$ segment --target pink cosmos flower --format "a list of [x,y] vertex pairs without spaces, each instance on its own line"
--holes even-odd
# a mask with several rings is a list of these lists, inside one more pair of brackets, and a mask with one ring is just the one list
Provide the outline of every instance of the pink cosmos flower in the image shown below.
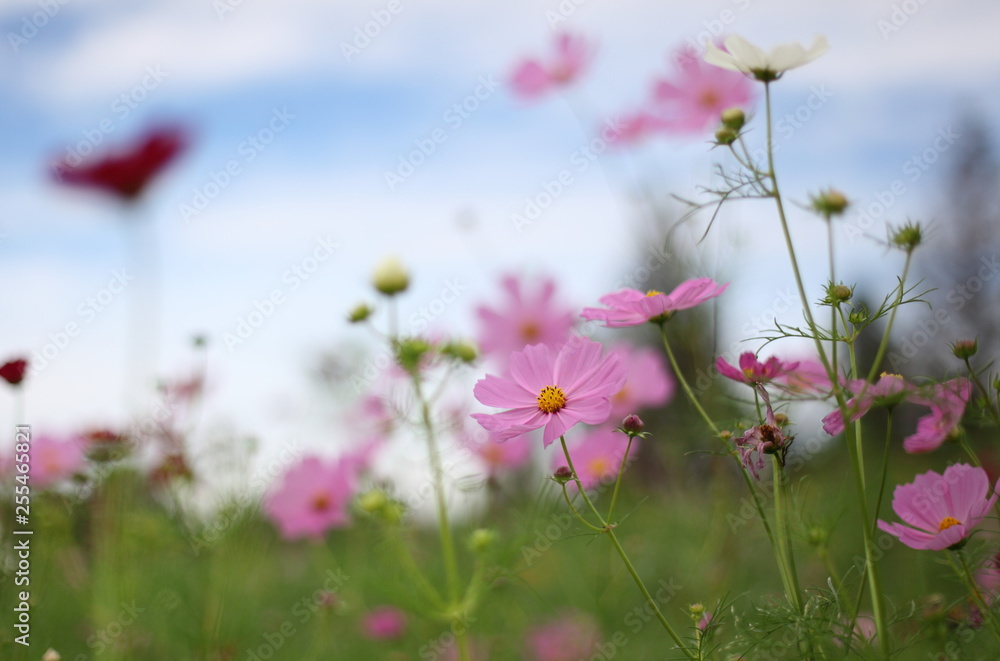
[[595,648],[601,641],[598,624],[591,616],[581,613],[566,613],[547,623],[535,627],[528,631],[526,638],[529,652],[529,658],[535,661],[577,661],[581,659],[588,659],[593,655]]
[[675,389],[675,381],[668,371],[662,353],[650,347],[632,347],[623,344],[614,347],[610,352],[619,356],[626,370],[626,382],[622,389],[611,398],[612,409],[610,417],[617,419],[646,408],[657,407],[667,403],[673,396]]
[[519,351],[532,344],[542,344],[550,346],[560,346],[568,340],[575,322],[572,308],[563,305],[555,300],[555,281],[545,278],[531,295],[525,295],[520,281],[512,276],[505,276],[501,284],[506,294],[505,300],[496,308],[481,306],[477,309],[480,331],[477,339],[482,354],[497,358],[503,366],[512,352]]
[[707,630],[713,619],[712,613],[706,611],[696,624],[696,628],[703,633]]
[[400,638],[405,634],[407,625],[405,614],[400,610],[391,606],[381,606],[373,609],[364,616],[362,626],[365,635],[369,638],[375,640],[390,640]]
[[[912,483],[897,486],[894,492],[892,508],[907,525],[878,521],[878,528],[899,538],[901,542],[915,549],[939,550],[955,547],[964,541],[984,518],[997,500],[997,494],[987,497],[990,490],[989,480],[984,469],[966,464],[955,464],[946,469],[943,476],[933,471],[917,475]],[[1000,487],[1000,480],[995,488]]]
[[797,367],[774,377],[774,382],[785,392],[796,395],[827,395],[832,387],[832,383],[823,364],[818,359],[806,359],[797,361]]
[[[850,381],[848,385],[850,391],[864,395],[853,397],[846,402],[850,413],[850,422],[854,422],[868,412],[872,406],[879,405],[890,406],[898,404],[917,390],[915,386],[905,381],[901,375],[883,373],[877,382],[865,388],[865,380]],[[822,420],[824,431],[830,435],[836,435],[844,432],[844,421],[839,409],[826,415]]]
[[534,99],[553,89],[570,84],[578,77],[591,58],[593,48],[583,37],[566,33],[558,33],[556,37],[555,52],[551,60],[544,62],[534,59],[526,59],[516,66],[510,77],[509,82],[515,94],[526,99]]
[[706,62],[689,48],[682,48],[673,55],[678,71],[672,80],[665,79],[655,82],[654,97],[658,105],[658,111],[669,131],[680,133],[697,133],[719,123],[721,114],[724,110],[736,107],[747,109],[755,96],[753,82],[741,73],[719,68]]
[[927,400],[913,400],[930,406],[931,413],[919,419],[916,432],[903,440],[904,450],[909,453],[919,453],[930,452],[938,448],[952,431],[957,427],[961,420],[971,393],[971,385],[967,379],[961,377],[932,387],[932,396]]
[[497,438],[505,440],[544,426],[543,443],[546,447],[577,423],[600,424],[608,419],[611,408],[610,397],[622,389],[626,378],[625,369],[619,357],[613,354],[602,356],[602,345],[586,338],[575,337],[558,349],[542,345],[533,345],[510,355],[509,376],[503,377],[488,375],[474,386],[475,398],[484,405],[511,409],[497,414],[472,414],[487,431],[497,432]]
[[685,281],[679,285],[669,294],[651,290],[645,294],[633,289],[625,289],[603,296],[598,300],[607,308],[585,308],[581,314],[585,319],[603,321],[606,327],[623,327],[639,325],[650,321],[661,322],[667,319],[676,311],[691,308],[720,295],[725,291],[729,283],[719,285],[710,278],[699,278]]
[[990,602],[994,601],[1000,594],[1000,553],[996,553],[987,559],[976,573],[975,580],[978,585],[989,598]]
[[716,360],[716,368],[720,374],[728,378],[751,386],[755,386],[767,383],[797,368],[799,364],[798,362],[786,363],[774,356],[770,357],[763,364],[759,361],[753,352],[744,352],[739,359],[739,369],[731,365],[721,356]]
[[527,434],[519,435],[504,441],[499,439],[497,434],[478,429],[478,433],[463,433],[459,441],[481,460],[490,476],[494,476],[505,471],[514,470],[523,467],[531,458],[531,437]]
[[[597,429],[587,433],[575,443],[567,446],[578,477],[584,489],[591,489],[604,482],[612,481],[616,479],[628,445],[628,437],[624,434],[608,429]],[[565,456],[561,452],[553,454],[552,465],[554,469],[566,464]],[[631,446],[629,464],[640,444],[639,439],[634,439]]]
[[30,484],[37,488],[44,489],[75,474],[82,472],[85,466],[85,443],[82,438],[75,436],[62,439],[46,435],[39,435],[32,438],[29,448],[30,462],[29,470]]
[[348,505],[355,488],[354,466],[351,461],[325,461],[313,455],[305,458],[286,472],[281,481],[265,498],[264,509],[286,540],[305,537],[320,538],[331,528],[347,526],[349,520]]
[[615,146],[635,144],[668,127],[668,123],[664,120],[648,110],[641,110],[627,113],[617,118],[615,130],[609,133],[607,141]]

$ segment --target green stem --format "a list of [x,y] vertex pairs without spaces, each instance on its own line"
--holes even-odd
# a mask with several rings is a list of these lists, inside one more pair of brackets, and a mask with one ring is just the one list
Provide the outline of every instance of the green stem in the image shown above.
[[787,501],[788,497],[787,488],[787,481],[781,461],[777,455],[772,455],[774,496],[775,525],[781,537],[781,541],[778,545],[778,561],[789,602],[796,610],[800,616],[803,612],[803,608],[792,548]]
[[872,538],[876,534],[877,528],[877,523],[880,513],[880,509],[884,494],[887,477],[893,417],[893,409],[889,407],[885,439],[879,487],[877,493],[876,502],[872,519]]
[[[894,321],[905,291],[905,284],[911,263],[912,253],[907,251],[907,254],[902,275],[899,284],[899,292],[894,303],[878,349],[867,378],[866,389],[878,373],[883,358],[887,350]],[[865,392],[863,390],[859,397]]]
[[631,445],[634,437],[629,433],[627,446],[617,476],[607,518],[608,521],[613,523],[613,514],[615,507],[623,474],[627,463]]
[[[960,548],[947,555],[949,563],[956,572],[969,591],[972,598],[976,605],[980,610],[981,614],[985,621],[989,623],[992,632],[999,642],[1000,640],[1000,624],[994,616],[981,592],[976,584],[964,555]],[[955,565],[953,556],[957,556],[960,562],[961,568]]]
[[688,659],[694,660],[698,657],[686,647],[681,639],[662,613],[656,601],[645,586],[613,531],[613,526],[603,519],[587,494],[578,478],[567,447],[564,436],[560,436],[560,442],[569,467],[582,497],[597,520],[601,524],[603,533],[607,534],[634,581],[646,599],[660,623],[678,647]]
[[446,606],[440,595],[421,570],[410,552],[409,547],[405,544],[397,528],[390,528],[386,531],[395,550],[402,567],[407,571],[434,610],[444,611]]
[[668,358],[675,376],[680,383],[689,400],[712,431],[722,442],[727,455],[732,456],[737,463],[742,476],[753,501],[772,548],[776,548],[775,539],[756,489],[746,469],[738,458],[721,438],[719,430],[700,404],[683,374],[669,344],[664,328],[661,325],[661,335]]

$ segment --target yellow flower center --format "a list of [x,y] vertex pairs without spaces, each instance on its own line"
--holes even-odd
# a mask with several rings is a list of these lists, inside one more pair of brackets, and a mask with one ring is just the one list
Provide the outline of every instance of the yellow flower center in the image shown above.
[[646,294],[647,297],[650,297],[663,294],[664,293],[657,290],[648,290]]
[[541,391],[537,398],[538,408],[545,413],[553,413],[563,408],[566,403],[566,398],[565,394],[561,388],[557,386],[545,386]]
[[313,510],[317,512],[322,512],[327,510],[331,505],[328,495],[325,493],[316,493],[310,503]]
[[719,96],[715,90],[706,90],[701,93],[699,100],[702,106],[708,108],[715,108],[719,103]]
[[885,372],[880,373],[880,377],[889,377],[896,378],[901,380],[903,378],[901,374],[897,374]]
[[599,478],[602,478],[608,475],[611,471],[611,466],[607,459],[603,457],[598,457],[590,461],[589,467],[593,475]]
[[948,517],[943,518],[939,525],[939,532],[940,532],[956,525],[960,525],[962,523],[954,517],[946,516]]
[[540,334],[540,329],[537,323],[531,321],[527,321],[521,324],[520,330],[522,337],[526,344],[530,344],[537,340]]

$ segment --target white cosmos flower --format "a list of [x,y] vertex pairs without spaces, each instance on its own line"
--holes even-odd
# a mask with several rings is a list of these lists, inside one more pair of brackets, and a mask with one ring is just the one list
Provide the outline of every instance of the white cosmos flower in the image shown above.
[[767,82],[778,79],[785,71],[807,64],[829,50],[824,36],[817,36],[808,50],[798,43],[779,44],[767,52],[736,35],[730,35],[723,41],[729,53],[718,48],[710,41],[706,42],[705,61],[715,66],[748,74],[761,81]]

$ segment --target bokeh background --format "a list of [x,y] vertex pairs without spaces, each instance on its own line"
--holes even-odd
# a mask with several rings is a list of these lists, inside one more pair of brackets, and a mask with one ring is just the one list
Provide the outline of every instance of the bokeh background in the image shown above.
[[[892,288],[899,264],[881,244],[885,221],[929,220],[933,242],[921,257],[929,269],[946,248],[969,257],[997,234],[962,244],[949,211],[965,195],[948,186],[964,153],[985,159],[1000,95],[999,6],[993,2],[724,0],[696,3],[628,0],[355,2],[229,0],[115,1],[4,0],[0,7],[3,148],[0,152],[0,306],[4,320],[0,354],[33,356],[74,321],[83,329],[27,382],[27,419],[40,431],[123,424],[128,411],[130,307],[149,294],[155,298],[155,343],[148,348],[149,376],[181,377],[196,365],[190,338],[207,336],[206,424],[259,436],[263,450],[293,438],[309,447],[336,441],[318,376],[343,347],[362,341],[343,319],[353,305],[369,298],[368,273],[384,254],[398,254],[415,274],[410,310],[432,303],[451,282],[462,292],[432,325],[472,333],[472,307],[497,295],[499,274],[553,275],[567,299],[588,306],[639,269],[684,209],[669,194],[694,197],[724,154],[710,151],[710,135],[658,136],[605,151],[580,172],[572,160],[609,118],[639,108],[654,77],[669,74],[674,49],[733,32],[765,46],[826,34],[832,49],[815,63],[786,75],[775,88],[776,116],[792,115],[778,132],[778,164],[788,199],[804,203],[810,192],[835,185],[855,203],[836,231],[844,279],[880,282],[873,299]],[[721,351],[760,330],[756,321],[775,306],[792,287],[771,204],[746,202],[727,208],[697,250],[707,217],[680,226],[676,266],[732,283],[727,308],[716,323]],[[50,166],[68,154],[113,150],[161,121],[179,122],[191,129],[191,146],[147,192],[138,209],[127,209],[102,195],[58,185]],[[556,30],[576,32],[595,43],[594,60],[574,85],[532,103],[516,98],[505,83],[517,61],[549,51]],[[532,225],[519,231],[513,220],[565,168],[574,178]],[[277,287],[285,301],[244,343],[227,345],[224,339]],[[98,314],[85,316],[80,310],[124,268],[136,278]],[[792,228],[801,249],[823,246],[821,222],[795,208]],[[336,244],[333,254],[294,288],[286,274],[310,257],[320,240]],[[400,183],[387,180],[437,130],[446,137]],[[131,244],[156,245],[156,285],[143,279],[152,272]],[[818,260],[810,271],[815,299],[826,268]],[[995,288],[974,307],[995,304]],[[981,183],[988,194],[996,178],[988,174]],[[219,179],[233,161],[239,173]],[[456,117],[454,104],[474,108]]]

